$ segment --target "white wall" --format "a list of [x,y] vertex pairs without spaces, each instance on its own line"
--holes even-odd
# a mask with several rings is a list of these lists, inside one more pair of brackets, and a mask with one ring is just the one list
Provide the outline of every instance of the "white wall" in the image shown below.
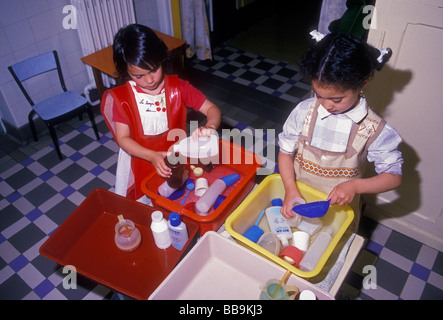
[[160,22],[159,20],[157,0],[134,0],[134,4],[137,24],[138,23],[145,25],[157,30],[161,31],[160,26]]
[[[44,53],[56,49],[58,52],[67,87],[81,93],[87,81],[86,69],[80,59],[82,55],[76,30],[64,30],[62,23],[64,16],[62,12],[64,6],[69,4],[69,0],[18,0],[12,1],[0,0],[0,89],[5,101],[0,106],[0,111],[3,119],[13,126],[18,128],[27,123],[27,116],[30,110],[30,105],[25,99],[20,90],[7,69],[7,66],[40,53]],[[51,82],[40,81],[33,84],[38,98],[43,98],[50,95],[53,91]]]
[[[0,0],[0,117],[11,127],[18,129],[22,128],[23,134],[30,135],[26,127],[28,122],[27,117],[31,108],[7,69],[8,66],[15,63],[38,54],[44,53],[56,49],[58,52],[67,88],[81,94],[88,83],[88,78],[85,65],[81,62],[82,52],[76,29],[65,30],[63,26],[63,19],[68,15],[63,13],[64,6],[70,4],[70,0]],[[147,25],[155,29],[159,29],[157,0],[134,0],[137,22]],[[36,101],[57,93],[60,87],[48,81],[39,81],[32,84],[33,92],[37,94]],[[25,141],[27,137],[17,137]]]

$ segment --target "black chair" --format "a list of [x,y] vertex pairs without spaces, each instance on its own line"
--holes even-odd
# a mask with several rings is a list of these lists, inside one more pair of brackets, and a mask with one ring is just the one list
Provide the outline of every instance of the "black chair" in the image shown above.
[[[87,99],[80,95],[66,88],[58,57],[57,52],[53,51],[20,62],[8,67],[9,70],[26,98],[33,108],[28,115],[28,119],[34,140],[38,141],[36,129],[33,118],[36,114],[47,126],[53,141],[58,157],[63,160],[54,126],[75,116],[79,116],[81,120],[82,112],[86,111],[89,117],[97,139],[100,139],[92,110]],[[59,94],[37,103],[33,102],[23,84],[23,82],[31,78],[55,69],[57,70],[60,83],[63,92]]]

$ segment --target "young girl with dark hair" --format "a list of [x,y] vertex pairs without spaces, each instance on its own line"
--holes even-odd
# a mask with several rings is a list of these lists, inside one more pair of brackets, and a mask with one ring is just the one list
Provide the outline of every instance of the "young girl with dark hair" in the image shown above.
[[[279,136],[279,144],[280,150],[278,158],[279,169],[286,192],[281,213],[288,218],[295,216],[292,210],[294,199],[302,198],[295,181],[299,181],[327,194],[332,205],[351,205],[355,213],[352,229],[357,230],[360,216],[359,195],[367,193],[380,193],[395,189],[401,184],[402,165],[403,159],[397,147],[402,140],[398,132],[370,109],[363,94],[363,90],[373,75],[374,70],[380,70],[392,54],[391,49],[379,50],[351,35],[334,33],[324,36],[314,32],[313,36],[320,40],[306,52],[300,67],[305,76],[311,83],[314,97],[299,103],[289,116]],[[363,165],[368,161],[374,163],[376,175],[368,178],[362,178]]]
[[186,124],[187,106],[208,116],[206,125],[195,130],[192,134],[194,138],[198,136],[208,136],[218,128],[221,120],[220,110],[199,91],[186,81],[181,80],[177,76],[165,75],[162,64],[167,58],[167,47],[159,37],[148,27],[136,24],[132,24],[119,30],[114,38],[113,49],[113,59],[119,76],[130,79],[124,85],[104,92],[101,104],[101,109],[108,126],[109,126],[120,149],[116,175],[116,193],[126,196],[129,190],[135,189],[134,197],[138,199],[143,195],[141,188],[141,182],[151,171],[156,170],[159,175],[167,179],[171,174],[171,169],[166,165],[165,160],[169,147],[177,141],[168,139],[168,133],[174,129],[181,129],[186,133]]

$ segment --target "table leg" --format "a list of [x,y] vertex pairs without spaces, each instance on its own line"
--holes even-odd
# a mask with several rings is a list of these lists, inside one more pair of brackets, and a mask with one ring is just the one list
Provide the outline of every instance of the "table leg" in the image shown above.
[[92,68],[94,77],[97,88],[97,92],[100,99],[101,99],[105,90],[102,78],[102,74],[101,71],[93,67]]

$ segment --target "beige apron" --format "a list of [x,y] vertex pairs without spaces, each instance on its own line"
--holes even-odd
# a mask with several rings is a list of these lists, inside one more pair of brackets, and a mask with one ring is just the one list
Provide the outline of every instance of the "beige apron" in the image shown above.
[[[326,151],[310,145],[318,113],[319,104],[315,98],[308,111],[298,142],[297,150],[294,162],[295,175],[297,180],[318,190],[328,195],[336,185],[349,180],[360,178],[362,174],[362,170],[366,161],[367,151],[369,146],[381,132],[386,122],[377,115],[369,108],[366,117],[359,123],[353,125],[346,150],[345,152],[336,152]],[[355,232],[357,230],[360,218],[360,197],[356,197],[350,205],[354,211],[355,217],[351,227]]]

